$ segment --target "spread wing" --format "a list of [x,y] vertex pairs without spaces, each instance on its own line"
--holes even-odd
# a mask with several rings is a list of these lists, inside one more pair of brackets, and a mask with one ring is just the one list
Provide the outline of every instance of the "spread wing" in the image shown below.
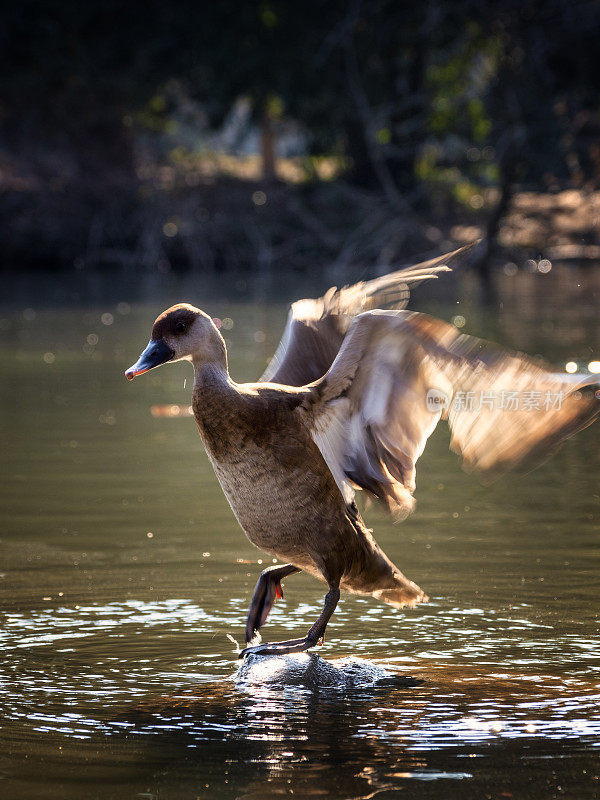
[[423,314],[400,311],[373,311],[361,315],[354,321],[332,366],[322,379],[314,383],[307,411],[313,414],[311,432],[347,500],[354,484],[382,500],[397,517],[412,511],[416,462],[440,418],[447,418],[451,431],[451,448],[461,456],[464,469],[478,472],[488,482],[512,467],[530,468],[549,456],[564,439],[590,424],[600,412],[600,393],[597,386],[576,384],[559,375],[554,374],[525,356],[514,354],[482,340],[460,333],[455,327]]
[[292,304],[284,333],[275,355],[260,380],[295,386],[301,386],[322,377],[334,361],[352,320],[360,313],[375,308],[404,308],[408,302],[411,289],[426,280],[436,278],[456,263],[464,261],[479,242],[475,242],[442,256],[389,274],[373,280],[338,289],[333,286],[322,298],[300,300]]

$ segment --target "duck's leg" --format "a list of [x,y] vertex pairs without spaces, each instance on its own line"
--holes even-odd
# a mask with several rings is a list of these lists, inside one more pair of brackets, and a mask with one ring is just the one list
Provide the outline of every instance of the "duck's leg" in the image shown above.
[[283,591],[281,585],[281,580],[289,575],[301,571],[290,563],[282,566],[273,566],[263,570],[256,585],[247,618],[245,636],[247,644],[252,641],[255,635],[264,624],[277,597],[283,599]]
[[282,655],[290,653],[302,652],[316,645],[324,636],[326,627],[336,607],[340,597],[339,585],[330,585],[329,591],[325,597],[324,607],[317,620],[310,629],[306,637],[277,643],[266,643],[261,645],[245,648],[239,655],[240,659],[251,652],[262,655]]

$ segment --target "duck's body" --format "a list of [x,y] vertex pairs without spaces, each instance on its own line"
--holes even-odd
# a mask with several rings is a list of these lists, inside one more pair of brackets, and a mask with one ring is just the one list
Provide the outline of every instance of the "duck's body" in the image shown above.
[[[276,596],[282,596],[281,579],[301,569],[328,583],[323,611],[304,638],[247,649],[268,653],[305,651],[320,639],[340,597],[340,589],[374,596],[397,607],[427,600],[427,596],[388,559],[364,524],[353,499],[357,488],[379,499],[398,518],[412,511],[417,461],[440,418],[447,419],[452,432],[451,447],[462,456],[464,469],[476,470],[489,478],[548,456],[561,441],[592,422],[600,412],[600,392],[586,392],[543,369],[539,364],[465,335],[449,324],[414,312],[377,310],[377,304],[405,305],[408,286],[436,276],[468,249],[463,248],[426,264],[340,290],[331,289],[323,298],[294,303],[278,352],[259,383],[238,384],[229,377],[225,343],[209,316],[187,303],[172,307],[156,319],[148,346],[126,374],[129,379],[167,361],[186,359],[194,363],[193,411],[201,437],[227,499],[250,542],[287,564],[263,570],[255,590],[246,624],[246,641],[250,643],[266,620]],[[516,409],[513,396],[521,394],[523,404]]]
[[249,540],[260,549],[328,583],[335,580],[346,591],[364,594],[385,592],[387,601],[395,605],[413,604],[426,598],[422,591],[402,574],[380,549],[361,518],[355,504],[346,502],[311,432],[312,417],[302,401],[310,398],[310,390],[273,384],[235,384],[225,370],[211,368],[196,371],[192,400],[192,406],[199,432],[220,484],[239,523]]

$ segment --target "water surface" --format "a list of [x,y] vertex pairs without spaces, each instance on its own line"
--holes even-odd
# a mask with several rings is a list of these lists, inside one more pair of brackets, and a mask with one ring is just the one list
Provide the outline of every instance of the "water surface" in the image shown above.
[[[242,644],[245,614],[259,571],[273,560],[254,549],[239,530],[205,457],[192,418],[152,417],[152,405],[189,403],[192,368],[174,364],[127,383],[122,375],[147,340],[154,315],[181,296],[202,303],[186,289],[169,284],[153,302],[136,303],[132,289],[124,301],[104,287],[101,302],[41,292],[31,301],[21,282],[17,300],[0,313],[2,340],[2,524],[0,532],[1,741],[0,792],[6,798],[259,798],[275,796],[361,798],[599,797],[600,793],[600,651],[598,639],[600,461],[598,425],[581,433],[540,469],[524,478],[511,476],[486,489],[461,472],[442,428],[434,435],[418,467],[417,513],[396,527],[376,507],[366,513],[377,538],[393,560],[432,597],[430,603],[400,612],[371,599],[343,596],[318,654],[331,661],[346,657],[362,658],[392,673],[424,680],[420,685],[347,688],[284,686],[268,681],[237,685],[235,640]],[[600,358],[599,269],[506,278],[502,288],[503,307],[497,316],[484,316],[468,299],[474,294],[468,279],[452,287],[453,297],[421,291],[412,304],[450,319],[463,314],[467,330],[546,357],[556,366]],[[276,346],[287,310],[267,293],[251,303],[217,288],[203,307],[226,322],[232,374],[239,379],[256,378]],[[285,580],[286,599],[276,605],[264,634],[274,640],[304,634],[322,607],[323,586],[299,574]]]

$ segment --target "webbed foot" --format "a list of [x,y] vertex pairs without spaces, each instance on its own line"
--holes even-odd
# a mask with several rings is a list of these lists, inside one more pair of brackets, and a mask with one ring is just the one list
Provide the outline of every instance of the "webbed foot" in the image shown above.
[[[237,657],[242,658],[251,653],[261,655],[283,655],[293,653],[304,652],[323,640],[327,624],[335,609],[340,597],[339,584],[330,584],[330,588],[325,598],[324,608],[316,621],[304,638],[275,643],[268,643],[247,647]],[[256,588],[249,616],[251,618],[253,608],[263,602],[261,598],[264,585],[267,581],[274,583],[273,578],[274,571],[264,571]],[[251,625],[247,629],[247,642],[251,640],[248,635],[248,631]],[[287,565],[286,569],[290,568],[296,571],[296,568]],[[280,578],[275,572],[275,579]]]
[[274,603],[276,598],[283,599],[283,590],[281,584],[281,579],[300,570],[289,564],[265,569],[261,574],[256,586],[247,618],[246,627],[246,643],[250,642],[264,624]]
[[246,648],[240,652],[238,658],[243,658],[247,655],[251,654],[264,655],[283,655],[293,653],[303,652],[320,643],[322,643],[322,639],[319,639],[312,636],[307,636],[300,639],[289,640],[277,643],[266,643],[259,645]]

